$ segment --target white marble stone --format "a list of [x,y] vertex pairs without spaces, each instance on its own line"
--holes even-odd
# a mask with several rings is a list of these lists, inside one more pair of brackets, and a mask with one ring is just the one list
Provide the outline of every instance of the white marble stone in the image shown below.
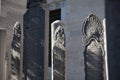
[[[51,39],[52,46],[51,44],[51,49],[52,57],[51,55],[52,63],[51,61],[52,65],[52,75],[50,76],[52,76],[51,80],[65,80],[66,76],[65,70],[66,68],[66,64],[65,66],[66,60],[66,49],[65,44],[66,46],[66,42],[65,38],[66,40],[64,29],[64,24],[59,20],[54,21],[51,25],[51,37],[52,41]],[[58,64],[60,65],[57,65]]]

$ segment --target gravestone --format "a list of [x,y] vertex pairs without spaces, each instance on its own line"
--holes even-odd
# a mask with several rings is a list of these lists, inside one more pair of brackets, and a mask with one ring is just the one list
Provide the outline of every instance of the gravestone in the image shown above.
[[52,43],[51,41],[52,45],[52,48],[51,46],[52,50],[51,49],[52,53],[51,51],[52,55],[52,80],[65,80],[65,54],[66,56],[65,51],[65,37],[64,26],[62,22],[58,20],[56,21],[51,24],[51,30],[52,28],[51,33],[52,34],[51,37],[52,41],[51,39]]
[[19,22],[16,22],[13,28],[14,31],[13,36],[12,45],[11,43],[12,49],[11,59],[11,63],[12,67],[11,65],[12,71],[11,69],[12,73],[12,79],[15,80],[20,80],[20,66],[21,54],[21,50],[20,52],[21,48],[21,26]]
[[40,2],[40,0],[28,0],[27,9],[28,7],[28,9],[24,16],[24,43],[23,47],[24,45],[23,56],[23,66],[24,78],[22,79],[27,80],[44,80],[45,67],[44,66],[45,64],[44,63],[45,57],[44,59],[45,51],[45,45],[44,47],[45,43],[45,10],[41,7]]
[[103,27],[100,21],[97,16],[96,16],[92,14],[90,14],[85,20],[83,24],[83,39],[85,48],[84,52],[85,66],[85,80],[104,80],[104,54],[105,56],[104,47],[104,42],[103,38],[104,40],[103,31]]

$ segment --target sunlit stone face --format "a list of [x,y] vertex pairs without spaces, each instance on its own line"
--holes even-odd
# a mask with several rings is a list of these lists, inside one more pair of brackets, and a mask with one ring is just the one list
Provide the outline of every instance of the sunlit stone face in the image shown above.
[[58,20],[52,23],[52,80],[65,80],[65,36],[64,27],[62,23],[60,23],[62,22]]
[[57,42],[64,46],[65,45],[64,41],[65,43],[65,37],[64,30],[61,25],[59,25],[56,30],[55,33],[55,42]]
[[99,43],[95,41],[92,41],[88,47],[87,49],[91,51],[93,53],[97,55],[103,54],[102,53],[101,47]]

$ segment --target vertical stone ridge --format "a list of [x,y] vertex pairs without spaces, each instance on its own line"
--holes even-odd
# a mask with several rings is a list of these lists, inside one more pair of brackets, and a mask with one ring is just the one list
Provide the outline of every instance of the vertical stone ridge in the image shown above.
[[65,37],[64,26],[62,22],[58,20],[56,21],[55,21],[51,24],[52,32],[51,30],[52,37],[51,35],[52,43],[52,51],[51,49],[52,53],[52,80],[65,80],[65,54],[66,56],[65,51]]
[[23,52],[23,69],[24,75],[23,80],[44,80],[45,74],[44,76],[45,70],[44,72],[45,68],[44,66],[45,64],[44,65],[45,58],[44,60],[45,50],[45,10],[41,7],[40,2],[40,0],[28,0],[28,4],[29,3],[28,5],[27,3],[28,9],[25,14],[24,17],[24,38],[23,43],[24,41],[23,47],[24,45]]
[[105,55],[104,48],[103,33],[103,27],[100,21],[97,16],[93,15],[94,14],[90,14],[85,20],[83,24],[83,28],[82,26],[83,30],[82,29],[83,36],[83,40],[85,48],[84,52],[85,64],[85,80],[104,80],[104,53]]
[[21,26],[19,22],[16,22],[13,28],[14,30],[13,36],[13,40],[11,45],[12,47],[12,49],[11,60],[12,58],[11,63],[12,67],[11,65],[12,71],[11,69],[12,73],[12,77],[10,77],[14,80],[20,80],[20,66],[21,54],[21,50],[20,52],[21,48]]

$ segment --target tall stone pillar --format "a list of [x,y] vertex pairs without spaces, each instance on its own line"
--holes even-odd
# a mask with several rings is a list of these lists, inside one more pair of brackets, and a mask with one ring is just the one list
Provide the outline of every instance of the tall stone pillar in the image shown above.
[[107,38],[107,42],[108,58],[108,68],[109,76],[109,80],[120,80],[120,0],[106,0],[106,22]]
[[28,0],[27,9],[28,7],[28,9],[24,16],[24,46],[23,44],[24,48],[23,59],[23,63],[24,79],[22,80],[45,80],[45,56],[46,58],[45,53],[45,49],[46,47],[45,42],[46,44],[45,39],[45,34],[46,36],[45,32],[46,28],[45,30],[46,21],[45,20],[46,14],[45,10],[41,7],[41,2],[38,0]]

